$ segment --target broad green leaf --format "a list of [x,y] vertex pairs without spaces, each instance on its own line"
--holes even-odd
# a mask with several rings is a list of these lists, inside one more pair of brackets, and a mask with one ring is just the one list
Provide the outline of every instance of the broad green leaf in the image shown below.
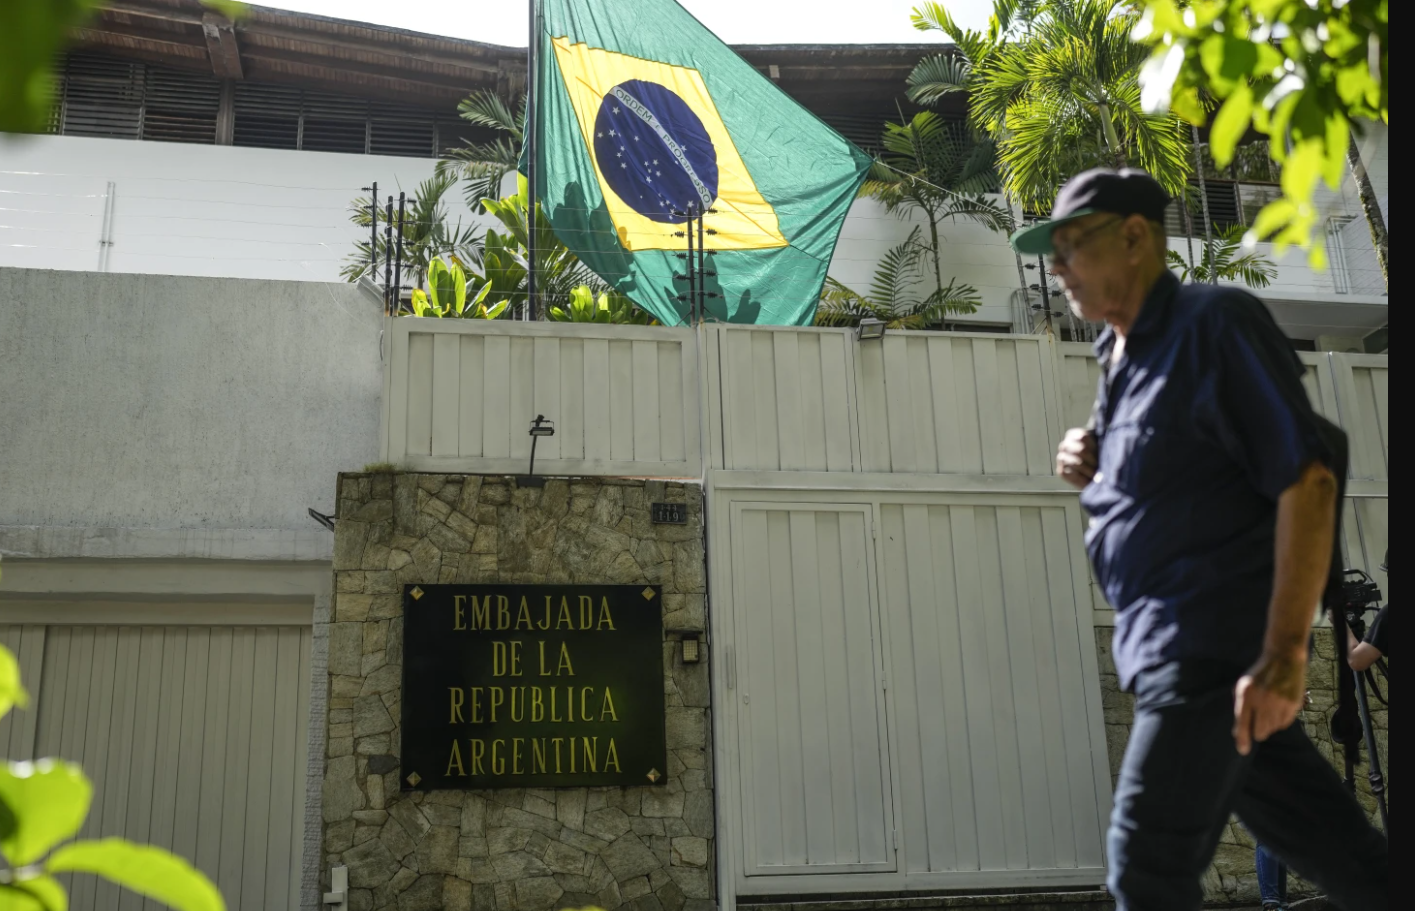
[[1290,199],[1283,197],[1268,203],[1258,214],[1250,230],[1250,235],[1258,240],[1265,239],[1290,221],[1296,213],[1296,206]]
[[0,909],[8,911],[68,911],[68,897],[62,885],[51,876],[41,874],[19,878],[7,886],[0,886]]
[[1259,54],[1253,42],[1241,39],[1228,34],[1213,34],[1201,43],[1199,53],[1201,63],[1212,81],[1213,89],[1222,95],[1227,94],[1235,84],[1253,74],[1259,62]]
[[234,0],[202,0],[203,4],[233,21],[243,17],[247,11],[247,4]]
[[26,866],[41,858],[52,846],[76,834],[86,817],[92,795],[92,787],[79,765],[55,759],[42,759],[35,762],[11,762],[0,768],[0,801],[8,807],[14,818],[14,828],[0,839],[0,851],[13,867]]
[[56,851],[45,866],[48,872],[85,872],[100,875],[135,892],[166,904],[176,911],[224,911],[225,903],[216,887],[206,876],[182,858],[156,847],[134,844],[118,837],[96,841],[82,841],[69,844]]
[[416,289],[412,292],[411,305],[415,316],[423,317],[428,315],[430,308],[427,294],[421,289]]
[[1316,182],[1320,175],[1323,162],[1323,141],[1318,138],[1309,138],[1298,144],[1288,155],[1282,171],[1281,184],[1285,195],[1298,206],[1309,205]]
[[1325,158],[1323,172],[1323,178],[1329,187],[1337,189],[1345,172],[1346,154],[1350,137],[1350,128],[1347,119],[1337,114],[1327,117],[1325,143]]
[[24,708],[28,703],[28,694],[22,685],[19,666],[15,656],[4,646],[0,644],[0,717],[4,717],[15,705]]
[[1211,152],[1218,167],[1226,167],[1231,161],[1238,142],[1246,131],[1251,120],[1253,101],[1251,89],[1246,82],[1240,84],[1221,107],[1213,122],[1210,137]]

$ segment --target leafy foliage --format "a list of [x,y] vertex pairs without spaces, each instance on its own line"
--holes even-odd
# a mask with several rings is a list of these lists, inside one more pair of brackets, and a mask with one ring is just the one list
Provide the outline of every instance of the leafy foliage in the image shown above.
[[1150,112],[1171,109],[1196,125],[1207,122],[1204,95],[1222,101],[1210,127],[1213,157],[1221,168],[1230,161],[1240,140],[1250,127],[1270,137],[1272,153],[1282,165],[1282,197],[1265,206],[1253,226],[1254,238],[1271,237],[1279,254],[1290,244],[1307,249],[1313,266],[1325,265],[1324,244],[1313,242],[1320,215],[1312,199],[1318,179],[1338,188],[1354,130],[1362,119],[1388,123],[1388,0],[1144,0],[1144,12],[1132,35],[1154,49],[1141,77],[1144,105]]
[[428,290],[417,289],[413,291],[411,303],[413,315],[420,317],[449,318],[496,319],[506,310],[510,302],[506,299],[497,300],[488,305],[487,300],[493,290],[492,282],[485,282],[469,300],[469,283],[461,264],[454,261],[450,265],[438,258],[430,265],[428,275]]
[[[400,223],[394,210],[393,249],[397,249],[398,235],[402,236],[402,269],[404,277],[421,287],[428,268],[437,257],[449,257],[464,260],[474,259],[479,245],[475,225],[464,226],[460,219],[450,224],[443,199],[458,180],[456,173],[437,173],[421,183],[407,202],[403,219]],[[341,271],[341,276],[352,282],[366,275],[379,283],[383,279],[381,274],[370,274],[370,240],[360,240]],[[372,226],[369,197],[358,197],[350,203],[350,222],[366,231]],[[378,215],[379,228],[375,244],[377,270],[382,270],[390,254],[386,239],[386,210],[381,204]]]
[[[76,835],[87,816],[94,788],[78,765],[52,758],[31,762],[6,762],[0,768],[0,908],[40,911],[66,911],[68,895],[53,873],[94,873],[181,911],[225,911],[224,901],[213,883],[185,860],[162,849],[115,838],[58,844]],[[26,704],[13,653],[0,645],[0,717],[14,704]]]
[[1175,114],[1148,114],[1142,109],[1138,74],[1148,54],[1128,37],[1137,19],[1126,0],[996,0],[987,33],[959,28],[941,3],[931,2],[914,11],[915,28],[942,31],[953,40],[960,54],[946,63],[936,57],[921,62],[909,77],[909,94],[915,101],[928,102],[954,91],[969,90],[971,122],[995,141],[1004,191],[1029,209],[1048,209],[1062,183],[1080,170],[1100,166],[1145,168],[1172,194],[1180,193],[1192,170],[1186,127]]
[[975,312],[982,302],[976,289],[953,279],[945,286],[921,295],[918,288],[923,282],[924,261],[932,249],[919,239],[920,228],[916,226],[905,241],[889,250],[881,260],[873,277],[868,295],[863,295],[828,276],[817,311],[816,326],[852,326],[867,318],[879,319],[892,329],[920,329],[939,324],[947,314]]
[[498,198],[505,178],[516,170],[526,117],[526,98],[522,96],[515,113],[493,92],[484,90],[474,93],[459,103],[459,115],[470,123],[499,130],[508,134],[487,143],[464,142],[462,146],[448,151],[437,166],[439,174],[452,174],[463,182],[464,197],[468,208],[475,212],[484,200]]
[[630,299],[612,289],[605,290],[596,295],[590,287],[583,285],[572,290],[568,306],[563,308],[556,306],[549,308],[548,315],[551,320],[561,322],[643,325],[654,325],[658,323],[648,314],[636,307]]
[[935,294],[944,294],[940,253],[939,223],[959,219],[973,220],[995,231],[1006,231],[1013,225],[1010,211],[984,195],[997,191],[994,148],[989,140],[976,136],[965,124],[948,122],[933,112],[921,112],[906,123],[887,123],[881,140],[882,150],[859,193],[882,202],[888,210],[900,215],[923,214],[929,230],[929,242],[925,244],[914,236],[906,243],[910,256],[919,261],[929,258]]
[[1244,239],[1245,229],[1240,225],[1234,225],[1224,230],[1214,232],[1213,244],[1202,245],[1202,255],[1198,263],[1191,266],[1177,251],[1169,250],[1167,254],[1168,264],[1177,271],[1183,281],[1209,282],[1214,278],[1233,281],[1240,280],[1250,287],[1257,288],[1267,287],[1277,273],[1275,265],[1261,254],[1245,250]]

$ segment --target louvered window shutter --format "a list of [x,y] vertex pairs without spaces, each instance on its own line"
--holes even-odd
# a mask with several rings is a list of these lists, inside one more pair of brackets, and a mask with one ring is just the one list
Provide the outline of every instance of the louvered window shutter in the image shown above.
[[239,82],[234,87],[233,110],[234,115],[233,145],[280,149],[298,149],[300,134],[301,90],[282,86]]
[[147,66],[142,137],[146,140],[215,144],[221,91],[219,80],[205,75]]
[[436,131],[434,117],[425,112],[409,109],[405,106],[374,102],[370,106],[369,152],[373,154],[413,157],[428,157],[436,154]]
[[138,139],[141,133],[143,109],[144,64],[96,55],[74,54],[69,56],[65,67],[60,132],[66,135],[106,138]]
[[368,106],[365,100],[323,93],[305,92],[303,102],[303,122],[300,148],[304,150],[363,154],[367,151],[368,135]]

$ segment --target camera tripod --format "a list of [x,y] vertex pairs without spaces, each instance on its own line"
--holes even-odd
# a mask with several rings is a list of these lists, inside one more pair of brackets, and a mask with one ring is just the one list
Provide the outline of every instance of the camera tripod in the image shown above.
[[[1385,794],[1385,784],[1368,702],[1367,682],[1381,704],[1389,705],[1377,685],[1371,669],[1363,671],[1351,670],[1355,677],[1355,694],[1368,756],[1368,779],[1380,813],[1382,830],[1388,833],[1388,809]],[[1363,610],[1347,610],[1347,627],[1358,642],[1364,640],[1366,629]],[[1355,785],[1353,756],[1349,750],[1346,755],[1345,784],[1354,791]],[[1376,662],[1375,667],[1388,682],[1388,666],[1384,657]],[[1345,655],[1346,643],[1339,645],[1339,653]]]

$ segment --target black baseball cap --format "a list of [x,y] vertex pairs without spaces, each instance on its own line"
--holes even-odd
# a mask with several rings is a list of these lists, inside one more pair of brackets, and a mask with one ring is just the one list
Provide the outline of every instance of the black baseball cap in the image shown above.
[[1082,173],[1069,180],[1058,193],[1050,219],[1017,231],[1009,241],[1016,252],[1033,256],[1053,253],[1052,232],[1069,222],[1089,214],[1108,213],[1124,216],[1139,214],[1152,221],[1162,222],[1170,197],[1152,177],[1142,170],[1128,168],[1119,170],[1097,168]]

